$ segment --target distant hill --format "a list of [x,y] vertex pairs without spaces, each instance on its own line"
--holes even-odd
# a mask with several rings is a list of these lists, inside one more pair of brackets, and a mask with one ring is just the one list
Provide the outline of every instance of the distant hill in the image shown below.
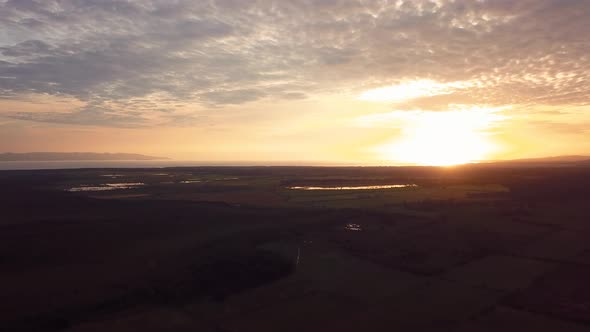
[[150,156],[138,154],[122,153],[100,153],[78,152],[67,153],[57,152],[33,152],[29,153],[0,153],[0,161],[94,161],[117,160],[162,160],[167,158]]
[[512,162],[574,162],[585,161],[590,160],[590,156],[572,155],[568,156],[557,156],[538,158],[521,159],[513,160],[509,160]]
[[514,165],[575,165],[584,164],[582,165],[590,164],[590,156],[572,155],[566,156],[557,156],[537,158],[520,159],[508,160],[501,160],[486,162],[489,163],[497,164]]

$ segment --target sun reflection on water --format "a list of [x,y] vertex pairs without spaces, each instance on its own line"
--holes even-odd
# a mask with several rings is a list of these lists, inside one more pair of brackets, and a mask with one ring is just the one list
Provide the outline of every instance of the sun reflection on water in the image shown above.
[[315,186],[294,186],[288,188],[294,190],[372,190],[385,189],[402,188],[415,187],[418,185],[412,184],[391,184],[387,185],[375,185],[353,186],[333,186],[329,187]]

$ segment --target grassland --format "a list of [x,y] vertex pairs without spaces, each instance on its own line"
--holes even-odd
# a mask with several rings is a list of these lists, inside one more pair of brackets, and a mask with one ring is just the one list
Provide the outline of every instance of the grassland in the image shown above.
[[[0,222],[0,284],[3,288],[0,303],[0,331],[394,331],[590,331],[590,240],[588,198],[590,194],[590,168],[499,168],[474,166],[453,168],[393,168],[217,167],[149,169],[104,169],[0,172],[1,215]],[[374,190],[293,190],[293,186],[364,186],[413,183],[411,187]],[[106,187],[115,186],[114,190],[69,191],[73,188]]]

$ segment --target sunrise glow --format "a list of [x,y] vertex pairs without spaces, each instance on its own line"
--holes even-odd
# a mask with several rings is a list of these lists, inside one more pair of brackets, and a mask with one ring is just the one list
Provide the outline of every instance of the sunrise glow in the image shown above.
[[499,114],[502,109],[478,108],[442,112],[427,112],[417,111],[398,114],[397,122],[402,129],[402,137],[386,144],[378,146],[376,149],[383,159],[409,164],[435,166],[448,166],[484,160],[489,157],[491,153],[496,152],[501,148],[494,139],[493,129],[502,121],[506,120],[506,116]]
[[257,1],[253,2],[219,1],[14,1],[0,0],[0,152],[66,152],[131,153],[206,164],[319,165],[449,165],[479,161],[590,154],[589,57],[584,36],[588,35],[587,2],[534,1],[520,5],[518,1]]

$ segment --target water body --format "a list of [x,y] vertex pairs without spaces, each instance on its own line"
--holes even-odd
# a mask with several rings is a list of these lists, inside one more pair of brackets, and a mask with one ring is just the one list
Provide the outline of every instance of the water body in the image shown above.
[[105,168],[155,168],[193,166],[213,166],[205,163],[192,161],[179,161],[163,160],[159,161],[156,160],[152,161],[4,161],[0,162],[0,170],[30,170],[53,169],[83,169],[94,168],[98,169]]
[[232,166],[352,166],[347,164],[340,164],[306,163],[302,164],[297,162],[237,162],[224,161],[220,162],[212,161],[190,161],[168,160],[132,161],[122,161],[112,160],[110,161],[0,161],[0,170],[31,170],[54,169],[81,169],[94,168],[98,169],[105,168],[154,168],[177,167],[212,167],[217,166],[221,167]]
[[332,186],[328,187],[318,186],[297,186],[289,187],[289,189],[296,190],[371,190],[388,189],[399,188],[418,187],[414,184],[389,184],[387,185],[375,185],[353,186]]
[[182,184],[186,184],[199,183],[203,181],[200,180],[184,180],[179,182]]
[[349,223],[344,226],[344,228],[345,230],[350,231],[361,231],[363,230],[360,224],[350,223]]
[[72,192],[107,191],[125,189],[130,189],[137,188],[146,184],[139,182],[135,182],[133,183],[108,183],[103,185],[97,186],[83,185],[66,189],[66,191]]

